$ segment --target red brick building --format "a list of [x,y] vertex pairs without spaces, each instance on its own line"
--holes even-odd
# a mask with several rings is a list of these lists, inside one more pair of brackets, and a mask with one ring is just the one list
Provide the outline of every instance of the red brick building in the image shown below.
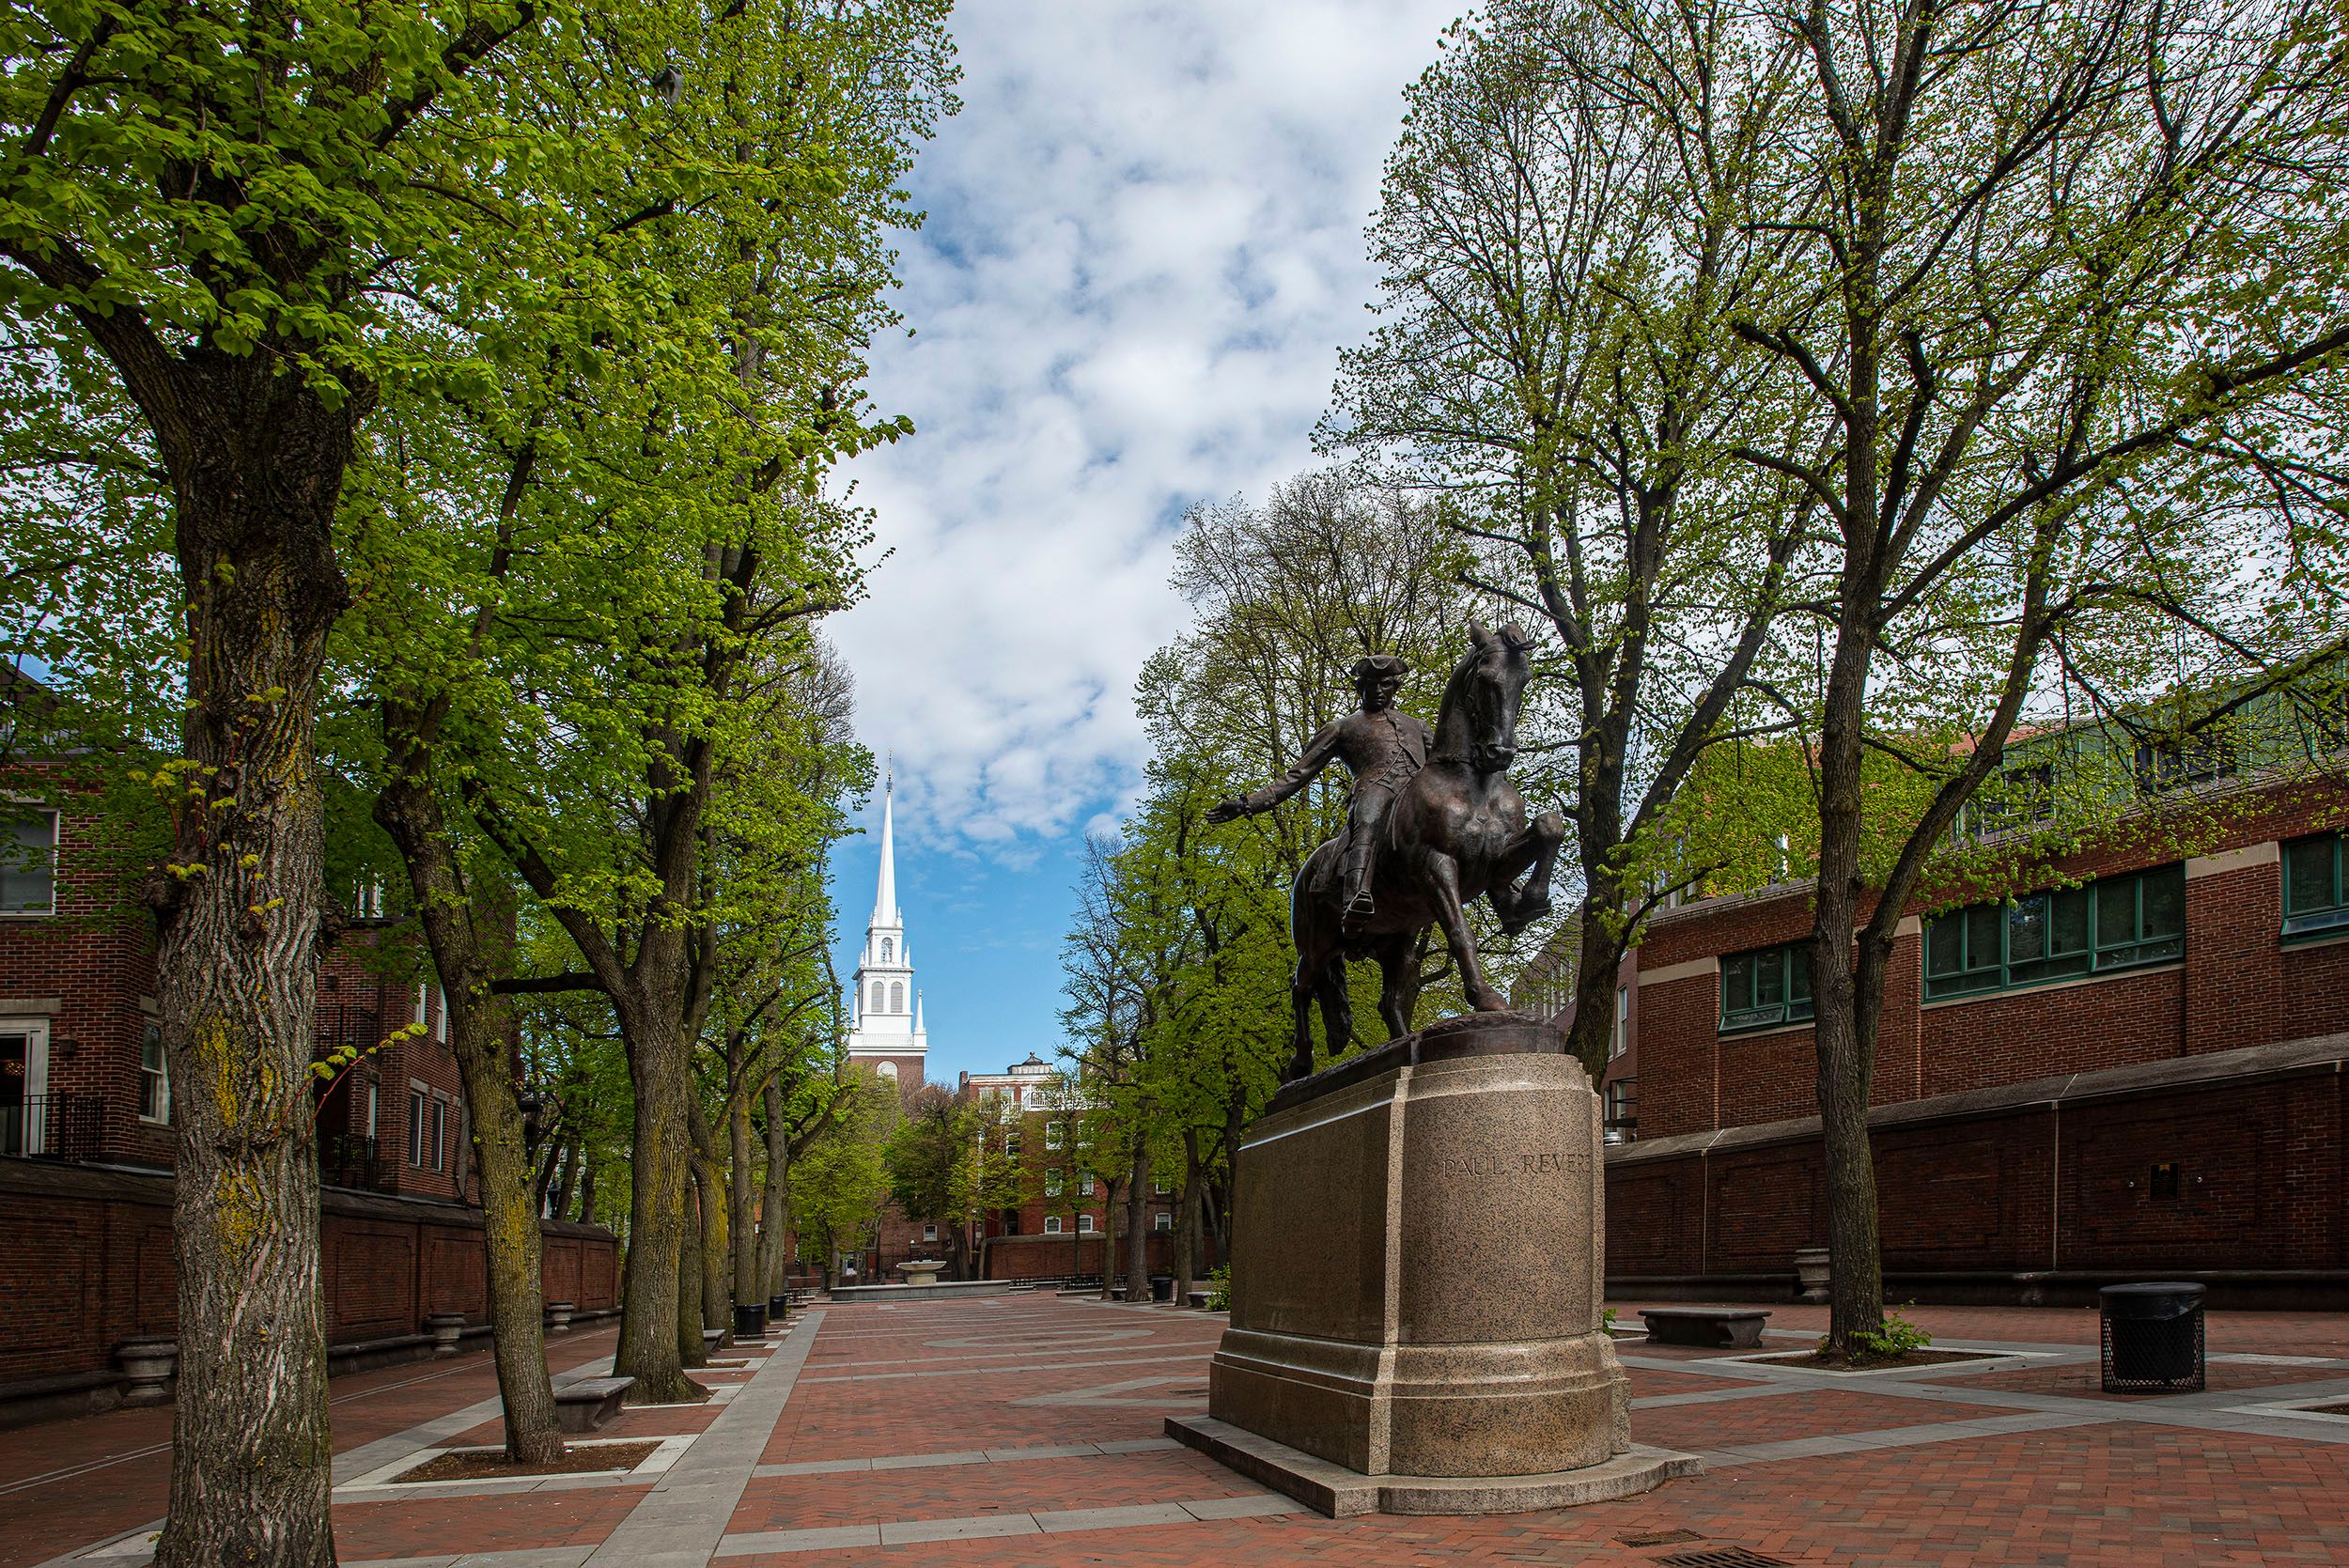
[[[158,1029],[151,931],[143,918],[111,915],[115,892],[93,847],[101,820],[70,797],[63,810],[20,800],[6,812],[8,855],[0,858],[0,1314],[15,1328],[0,1351],[0,1422],[110,1405],[119,1392],[114,1353],[125,1339],[172,1334],[175,1321],[171,1236],[172,1094]],[[322,1182],[322,1271],[331,1354],[342,1364],[394,1358],[425,1345],[423,1316],[451,1311],[486,1324],[486,1271],[459,1082],[437,992],[409,947],[346,940],[322,969],[318,999],[319,1056],[350,1043],[370,1052],[331,1085],[319,1084],[318,1142]],[[616,1240],[600,1227],[546,1222],[545,1294],[594,1312],[616,1304]],[[383,1044],[400,1026],[422,1021],[423,1032]]]
[[[1888,1291],[1892,1298],[2049,1300],[2129,1276],[2205,1280],[2219,1301],[2349,1304],[2349,795],[2337,784],[2219,784],[2232,807],[2192,855],[2166,854],[2123,826],[2101,848],[2061,859],[2014,895],[1901,923],[1881,1018],[1872,1112]],[[1792,1288],[1795,1250],[1827,1243],[1808,971],[1798,946],[1812,924],[1808,882],[1700,901],[1657,914],[1628,967],[1623,1063],[1637,1135],[1608,1149],[1610,1288],[1631,1295],[1784,1296]]]

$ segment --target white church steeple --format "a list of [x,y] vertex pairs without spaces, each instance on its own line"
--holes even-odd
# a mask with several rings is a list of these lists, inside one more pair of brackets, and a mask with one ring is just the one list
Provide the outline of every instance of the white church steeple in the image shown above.
[[921,1082],[927,1041],[901,914],[896,900],[894,857],[894,773],[885,786],[877,895],[852,986],[848,1052],[851,1059],[870,1062],[882,1076],[895,1078],[909,1090]]

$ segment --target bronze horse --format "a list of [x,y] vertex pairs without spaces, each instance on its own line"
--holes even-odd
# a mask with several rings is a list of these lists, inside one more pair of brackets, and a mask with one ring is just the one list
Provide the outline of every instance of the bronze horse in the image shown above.
[[1565,831],[1562,815],[1553,810],[1529,822],[1525,803],[1504,774],[1516,756],[1516,725],[1530,670],[1525,653],[1533,644],[1515,624],[1495,634],[1470,622],[1470,649],[1449,676],[1429,760],[1404,786],[1385,815],[1372,885],[1377,912],[1353,929],[1342,920],[1343,833],[1318,846],[1299,874],[1292,893],[1292,930],[1299,955],[1293,985],[1296,1049],[1283,1079],[1300,1079],[1315,1070],[1310,1011],[1320,1003],[1330,1055],[1343,1054],[1353,1039],[1344,965],[1349,958],[1376,958],[1382,971],[1380,1012],[1392,1038],[1410,1032],[1404,983],[1421,931],[1439,924],[1476,1011],[1505,1011],[1508,1003],[1484,978],[1464,910],[1480,895],[1488,898],[1507,932],[1516,930],[1549,910],[1549,877]]

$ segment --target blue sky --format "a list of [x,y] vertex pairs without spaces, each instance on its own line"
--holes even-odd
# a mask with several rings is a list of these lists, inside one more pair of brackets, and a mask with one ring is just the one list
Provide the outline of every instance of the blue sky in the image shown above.
[[[878,544],[869,599],[830,628],[857,676],[861,737],[896,761],[899,896],[927,1006],[933,1079],[1057,1048],[1058,955],[1084,832],[1110,828],[1137,784],[1144,749],[1129,693],[1143,657],[1181,630],[1185,609],[1165,585],[1173,531],[1189,504],[1261,491],[1315,462],[1308,434],[1326,403],[1339,346],[1360,336],[1375,287],[1361,238],[1400,117],[1402,87],[1428,64],[1460,0],[969,1],[956,15],[966,107],[925,153],[910,184],[931,223],[904,244],[899,304],[915,334],[877,347],[870,387],[881,410],[913,416],[916,436],[852,464],[853,499],[875,509]],[[843,970],[852,966],[872,898],[878,847],[870,835],[845,846],[837,868]]]

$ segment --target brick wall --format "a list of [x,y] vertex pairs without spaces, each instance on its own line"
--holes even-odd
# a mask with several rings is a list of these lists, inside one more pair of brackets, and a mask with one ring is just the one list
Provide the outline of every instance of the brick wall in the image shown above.
[[[65,1374],[110,1370],[114,1349],[123,1339],[175,1331],[170,1180],[164,1175],[17,1160],[0,1161],[0,1230],[12,1243],[0,1264],[0,1317],[12,1330],[0,1348],[0,1385]],[[330,1344],[346,1344],[417,1333],[429,1312],[460,1312],[474,1323],[486,1321],[485,1253],[477,1211],[397,1198],[328,1191],[321,1215],[322,1277]],[[544,1224],[546,1296],[595,1310],[616,1306],[616,1240],[599,1228],[550,1221]]]
[[[2150,1276],[2210,1276],[2240,1301],[2349,1302],[2349,1172],[2342,1155],[2349,1106],[2349,1034],[2286,1072],[2248,1063],[2244,1076],[2129,1090],[2124,1084],[2051,1104],[2028,1094],[1984,1110],[1978,1095],[1956,1098],[1873,1130],[1884,1265],[1891,1296],[2022,1297],[2039,1286]],[[1782,1296],[1791,1287],[1795,1250],[1826,1245],[1824,1181],[1815,1122],[1784,1133],[1732,1134],[1711,1148],[1635,1143],[1608,1151],[1608,1269],[1612,1289],[1631,1293]],[[2156,1186],[2157,1165],[2172,1169],[2174,1196]],[[2068,1080],[2048,1081],[2049,1101]]]
[[[1921,998],[1922,924],[1915,916],[1904,921],[1885,989],[1872,1100],[1881,1105],[2077,1072],[2315,1036],[2349,1029],[2349,940],[2286,947],[2281,941],[2279,841],[2339,822],[2348,803],[2339,789],[2298,787],[2246,792],[2225,822],[2187,857],[2185,960],[2032,988],[1930,1002]],[[1643,1139],[1816,1115],[1814,1049],[1810,1027],[1720,1034],[1719,957],[1808,937],[1812,914],[1808,884],[1686,907],[1657,917],[1639,953],[1640,1132]],[[2049,877],[2091,877],[2176,862],[2181,855],[2138,835],[2121,835],[2113,842],[2055,862]]]

